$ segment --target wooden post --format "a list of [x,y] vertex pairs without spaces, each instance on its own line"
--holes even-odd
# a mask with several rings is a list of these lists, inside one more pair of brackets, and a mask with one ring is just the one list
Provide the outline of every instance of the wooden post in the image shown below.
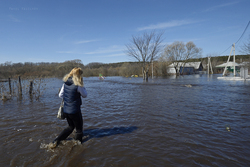
[[30,81],[29,91],[30,97],[32,95],[33,87],[33,81]]
[[19,77],[19,96],[22,96],[22,92],[21,79],[19,75]]
[[10,77],[8,80],[9,80],[9,88],[10,96],[12,94],[11,83]]
[[15,84],[14,86],[15,81],[11,82],[13,83],[12,88],[13,88],[12,93],[14,96],[15,92]]

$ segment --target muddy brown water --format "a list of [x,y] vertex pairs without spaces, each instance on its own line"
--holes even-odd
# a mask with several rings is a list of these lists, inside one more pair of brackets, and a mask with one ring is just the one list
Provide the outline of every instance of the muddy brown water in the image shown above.
[[[142,166],[239,166],[249,166],[250,160],[250,81],[231,81],[217,80],[218,75],[209,76],[203,75],[191,75],[191,76],[150,79],[148,83],[143,82],[141,78],[108,77],[102,82],[96,77],[84,78],[85,86],[89,96],[83,100],[82,111],[84,123],[84,140],[82,144],[72,139],[72,135],[55,149],[50,149],[48,145],[67,125],[66,121],[57,119],[56,115],[60,102],[57,93],[63,82],[59,79],[46,79],[46,89],[39,101],[31,100],[24,96],[22,102],[14,99],[4,102],[0,101],[0,113],[1,141],[0,163],[1,167],[9,166],[14,167],[28,166],[47,167],[52,166],[79,167],[83,166],[90,167],[96,166],[100,167],[123,166],[135,167]],[[190,84],[192,87],[185,86]]]

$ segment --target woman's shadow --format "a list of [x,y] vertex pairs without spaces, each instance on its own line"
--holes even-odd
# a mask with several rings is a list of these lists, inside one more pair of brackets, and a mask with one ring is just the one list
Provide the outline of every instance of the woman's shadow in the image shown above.
[[137,127],[135,126],[132,126],[128,127],[117,127],[105,129],[87,129],[83,131],[83,141],[81,142],[85,142],[93,138],[99,138],[107,136],[115,135],[119,134],[123,134],[130,133],[137,129]]

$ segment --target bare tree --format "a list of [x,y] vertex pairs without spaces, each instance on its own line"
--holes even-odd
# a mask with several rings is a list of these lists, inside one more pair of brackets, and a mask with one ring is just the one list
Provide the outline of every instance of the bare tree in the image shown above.
[[127,49],[126,54],[127,52],[127,55],[132,57],[138,60],[142,66],[143,76],[143,80],[148,80],[148,74],[150,63],[155,60],[159,56],[161,49],[162,38],[163,32],[161,33],[155,33],[155,31],[151,31],[153,32],[147,33],[146,32],[141,36],[132,36],[132,39],[130,44],[126,45]]
[[245,54],[250,55],[250,34],[249,37],[246,43],[245,42],[241,48],[241,52]]
[[178,69],[181,65],[183,67],[182,70],[183,71],[185,65],[189,59],[201,57],[200,56],[202,52],[202,49],[197,47],[196,46],[192,41],[188,42],[185,45],[183,42],[177,41],[167,46],[166,46],[164,50],[164,52],[162,56],[162,59],[165,59],[165,61],[173,63],[174,69],[175,67],[176,74],[179,74]]

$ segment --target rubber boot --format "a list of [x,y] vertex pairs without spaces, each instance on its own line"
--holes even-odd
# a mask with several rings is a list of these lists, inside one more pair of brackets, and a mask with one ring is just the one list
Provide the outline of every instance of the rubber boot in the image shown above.
[[79,140],[82,144],[82,141],[83,133],[76,133],[75,136],[75,140]]
[[63,130],[55,140],[51,143],[50,144],[51,149],[52,148],[56,148],[62,140],[64,140],[71,134],[73,130],[71,128],[67,128]]
[[52,149],[56,148],[59,144],[59,142],[56,138],[52,143],[49,143],[49,147]]

